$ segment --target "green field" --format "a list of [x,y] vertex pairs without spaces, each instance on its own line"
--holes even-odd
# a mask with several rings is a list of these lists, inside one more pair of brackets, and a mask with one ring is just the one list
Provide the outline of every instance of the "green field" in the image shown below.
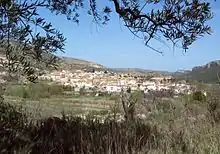
[[101,111],[101,112],[110,110],[111,108],[115,103],[115,101],[102,98],[81,97],[76,98],[62,97],[42,98],[38,100],[34,100],[26,99],[18,97],[10,96],[4,96],[5,100],[10,103],[19,106],[23,106],[21,107],[27,111],[25,112],[31,113],[34,119],[35,118],[40,118],[44,117],[55,116],[59,117],[62,116],[62,112],[65,112],[65,114],[71,115],[86,114],[90,112],[96,112]]

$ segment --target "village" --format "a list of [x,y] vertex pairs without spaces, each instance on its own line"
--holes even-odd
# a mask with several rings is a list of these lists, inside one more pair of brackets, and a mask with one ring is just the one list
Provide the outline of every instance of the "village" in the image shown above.
[[65,70],[61,70],[59,71],[54,71],[50,73],[45,74],[40,77],[41,79],[53,81],[63,85],[68,86],[74,87],[74,91],[79,91],[82,87],[86,90],[97,89],[97,91],[100,91],[110,93],[117,93],[121,92],[122,89],[128,89],[128,88],[132,91],[140,90],[144,92],[145,93],[147,93],[151,91],[156,91],[173,90],[175,94],[188,94],[192,93],[193,89],[193,87],[185,82],[186,81],[177,82],[172,76],[150,77],[151,78],[141,75],[137,76],[126,73],[119,73],[107,71],[93,71],[87,72],[83,70],[77,70],[73,71]]

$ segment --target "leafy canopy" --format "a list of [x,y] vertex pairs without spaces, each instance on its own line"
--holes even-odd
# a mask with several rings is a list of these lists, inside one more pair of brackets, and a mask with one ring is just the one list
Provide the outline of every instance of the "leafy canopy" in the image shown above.
[[61,14],[66,16],[67,20],[70,20],[79,23],[80,19],[79,13],[80,9],[87,9],[88,15],[90,15],[95,23],[101,25],[107,24],[111,18],[111,13],[116,12],[125,25],[135,36],[144,40],[146,45],[155,51],[162,53],[151,46],[150,45],[150,41],[155,40],[162,42],[169,41],[175,46],[187,50],[190,45],[197,40],[197,38],[211,33],[211,29],[207,22],[209,20],[213,17],[211,10],[210,3],[204,0],[147,0],[143,1],[139,0],[105,0],[110,4],[100,8],[101,2],[97,0],[0,0],[0,49],[2,53],[6,55],[7,61],[2,63],[2,67],[7,69],[7,71],[20,73],[26,76],[29,80],[34,81],[42,68],[45,67],[55,66],[57,58],[53,55],[58,52],[63,52],[66,39],[58,30],[54,28],[52,24],[47,22],[42,15],[39,14],[39,9],[46,9],[57,15]]

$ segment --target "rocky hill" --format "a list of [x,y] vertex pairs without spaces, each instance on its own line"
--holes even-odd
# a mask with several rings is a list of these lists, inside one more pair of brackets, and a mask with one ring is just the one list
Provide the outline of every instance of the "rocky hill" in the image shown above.
[[59,57],[59,61],[61,64],[61,68],[64,69],[72,70],[73,69],[89,69],[94,68],[101,69],[105,67],[103,65],[88,61],[80,59],[69,57]]
[[176,72],[175,76],[179,78],[181,78],[195,80],[206,83],[219,83],[218,74],[220,77],[220,60],[215,60],[217,61],[213,61],[201,66],[197,66],[193,68],[191,69],[193,70],[189,70],[181,72]]
[[66,63],[67,64],[71,64],[82,65],[91,67],[95,67],[100,68],[105,67],[103,65],[88,61],[80,59],[78,59],[70,57],[60,57],[60,60]]
[[96,71],[105,71],[117,73],[125,73],[129,74],[136,75],[158,76],[171,75],[170,73],[166,72],[150,70],[146,69],[136,68],[109,68],[97,63],[88,61],[86,60],[79,59],[70,57],[59,57],[61,65],[60,64],[60,69],[63,70],[83,70],[87,72],[91,72],[95,70]]

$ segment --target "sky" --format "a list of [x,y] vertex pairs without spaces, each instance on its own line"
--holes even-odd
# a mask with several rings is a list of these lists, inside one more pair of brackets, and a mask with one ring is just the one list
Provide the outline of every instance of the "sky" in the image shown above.
[[137,68],[166,71],[174,71],[194,68],[192,67],[202,65],[214,60],[220,60],[220,2],[216,1],[213,6],[214,18],[209,22],[213,31],[213,35],[208,35],[196,41],[189,49],[187,53],[183,53],[182,50],[176,48],[175,51],[157,42],[153,42],[152,46],[163,51],[164,55],[159,54],[156,52],[145,46],[143,40],[134,37],[127,28],[123,26],[123,23],[116,14],[113,14],[108,25],[103,27],[98,27],[94,24],[92,24],[92,18],[85,13],[81,13],[79,25],[67,20],[62,16],[57,16],[44,10],[40,13],[53,24],[55,28],[59,29],[67,39],[65,49],[65,53],[58,53],[58,55],[73,57],[95,62],[104,65],[105,67],[118,68]]

